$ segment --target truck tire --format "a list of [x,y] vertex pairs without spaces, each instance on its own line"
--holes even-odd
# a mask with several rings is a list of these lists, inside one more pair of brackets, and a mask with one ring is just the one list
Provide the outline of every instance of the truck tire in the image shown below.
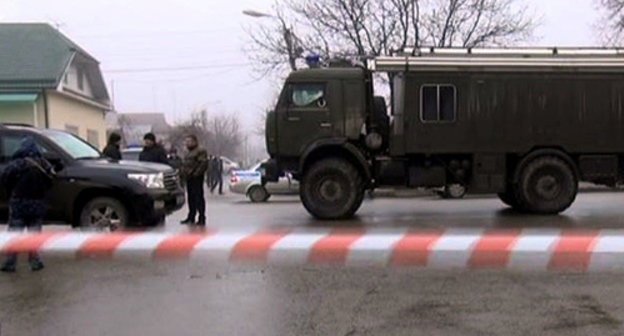
[[506,205],[511,207],[515,209],[518,209],[518,203],[513,187],[510,186],[506,192],[500,193],[497,194],[500,200]]
[[442,198],[447,199],[463,199],[466,194],[466,187],[460,184],[449,184],[444,187],[444,190],[442,194]]
[[270,196],[269,192],[262,186],[259,185],[251,187],[247,194],[252,203],[258,203],[267,201]]
[[359,172],[352,164],[345,160],[336,158],[329,158],[314,163],[303,175],[300,188],[300,196],[303,204],[307,211],[318,219],[329,220],[334,220],[351,218],[361,205],[364,197],[364,185],[362,176]]
[[574,201],[576,197],[578,189],[578,180],[572,168],[563,160],[553,156],[543,156],[535,159],[523,168],[521,173],[518,187],[516,189],[516,197],[519,207],[526,211],[539,214],[557,214],[567,209]]
[[88,231],[114,231],[123,229],[129,226],[129,217],[128,212],[124,205],[116,199],[108,197],[97,197],[85,204],[80,213],[80,229]]

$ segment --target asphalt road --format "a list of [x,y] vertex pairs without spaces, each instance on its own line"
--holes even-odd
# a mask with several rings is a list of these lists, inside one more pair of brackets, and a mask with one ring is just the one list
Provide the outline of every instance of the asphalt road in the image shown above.
[[[624,335],[623,274],[572,274],[512,273],[501,271],[471,272],[444,272],[415,269],[315,267],[250,267],[206,263],[198,260],[169,262],[70,260],[50,258],[46,260],[47,269],[39,273],[31,273],[23,263],[17,275],[0,274],[0,335],[395,335]],[[265,204],[252,204],[235,195],[209,197],[209,226],[227,229],[318,227],[417,228],[497,227],[508,228],[624,228],[624,193],[590,192],[581,194],[572,208],[561,216],[526,216],[509,211],[495,197],[472,198],[456,201],[440,200],[435,197],[405,198],[381,198],[367,200],[354,220],[343,222],[320,222],[312,220],[295,197],[277,197]],[[187,229],[177,223],[186,214],[182,211],[169,218],[164,230],[178,231]]]

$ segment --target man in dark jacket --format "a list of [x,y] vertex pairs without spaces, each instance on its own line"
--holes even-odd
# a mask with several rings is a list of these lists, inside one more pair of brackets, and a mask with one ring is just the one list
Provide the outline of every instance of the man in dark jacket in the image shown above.
[[195,220],[196,215],[200,214],[196,224],[202,226],[206,225],[204,190],[203,185],[208,163],[208,155],[205,149],[201,148],[195,135],[190,135],[186,137],[185,142],[188,152],[184,158],[181,169],[181,176],[186,182],[187,188],[189,213],[186,219],[181,222],[183,224],[193,224]]
[[[45,196],[51,186],[54,175],[52,166],[42,155],[34,140],[30,137],[26,137],[22,141],[20,149],[13,155],[12,159],[0,176],[0,185],[6,188],[7,195],[10,195],[9,200],[10,211],[9,224],[9,231],[21,231],[25,229],[29,231],[40,231],[45,211]],[[17,254],[8,250],[7,258],[3,266],[0,270],[4,272],[16,272]],[[42,270],[44,266],[37,252],[29,252],[29,261],[32,271]]]
[[147,133],[144,137],[144,146],[142,151],[139,156],[139,161],[150,162],[164,164],[168,165],[169,163],[165,149],[160,145],[156,143],[156,136],[152,133]]
[[211,163],[211,170],[209,173],[212,177],[212,182],[210,192],[213,193],[217,186],[218,186],[219,195],[223,195],[223,163],[222,159],[218,156],[214,156]]
[[103,151],[104,156],[117,161],[122,160],[122,155],[120,150],[121,136],[117,133],[111,133],[109,137],[108,142],[106,146]]

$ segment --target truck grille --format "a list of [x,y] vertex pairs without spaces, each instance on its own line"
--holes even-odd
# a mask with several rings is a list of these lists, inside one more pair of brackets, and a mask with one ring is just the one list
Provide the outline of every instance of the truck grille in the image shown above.
[[164,184],[166,189],[170,191],[174,191],[178,189],[180,186],[180,182],[178,174],[174,172],[164,173]]

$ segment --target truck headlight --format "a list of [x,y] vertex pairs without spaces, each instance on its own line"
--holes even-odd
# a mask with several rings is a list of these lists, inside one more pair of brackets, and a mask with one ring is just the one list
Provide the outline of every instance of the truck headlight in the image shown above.
[[136,181],[140,183],[146,187],[152,189],[165,189],[164,180],[164,173],[158,173],[156,174],[128,174],[128,178]]

